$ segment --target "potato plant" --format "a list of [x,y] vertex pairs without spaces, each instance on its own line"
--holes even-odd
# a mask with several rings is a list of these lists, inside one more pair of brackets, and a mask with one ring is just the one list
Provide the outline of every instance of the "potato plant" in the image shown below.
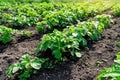
[[100,23],[104,23],[100,25],[104,25],[104,28],[108,28],[110,24],[111,20],[111,16],[110,15],[102,14],[103,15],[98,15],[95,17],[97,21],[102,22]]
[[19,35],[23,36],[28,37],[32,34],[34,33],[32,31],[22,30],[21,31],[10,28],[4,26],[0,26],[0,40],[3,44],[7,44],[9,42],[13,40],[13,36],[15,35]]
[[115,16],[120,16],[120,7],[119,3],[117,4],[116,5],[112,7],[112,11]]
[[27,78],[29,78],[31,74],[37,73],[35,72],[40,69],[42,66],[42,65],[45,61],[45,59],[44,58],[40,58],[34,57],[36,58],[31,59],[31,56],[29,54],[25,54],[27,55],[23,55],[20,59],[20,62],[13,64],[8,68],[6,72],[7,76],[7,77],[11,78],[10,75],[15,73],[19,71],[20,71],[20,75],[18,76],[19,80],[27,80]]
[[5,44],[12,40],[12,36],[13,30],[10,28],[8,28],[4,26],[0,26],[0,41]]
[[[63,9],[62,9],[58,11],[54,11],[44,12],[43,14],[45,15],[42,22],[38,22],[36,28],[36,29],[38,32],[42,32],[45,31],[43,32],[51,31],[57,28],[58,29],[65,28],[65,27],[70,25],[75,24],[79,21],[80,21],[85,18],[86,18],[92,14],[93,15],[103,11],[106,9],[107,9],[111,6],[109,5],[105,8],[102,9],[98,6],[100,6],[100,3],[97,7],[97,3],[95,4],[96,6],[95,8],[90,8],[89,10],[89,7],[81,7],[83,6],[76,7],[79,5],[72,7],[72,8],[68,6]],[[109,22],[108,22],[110,18],[110,16],[102,15],[100,16],[97,16],[96,19],[102,21],[102,20],[103,19],[104,21],[103,17],[104,18],[106,19],[105,23],[106,21],[105,27],[108,27]],[[101,16],[103,18],[100,20]],[[45,27],[46,24],[48,27]],[[43,21],[44,23],[42,26]],[[87,5],[86,3],[85,5]],[[92,7],[94,7],[93,5]],[[40,23],[40,27],[39,25]]]

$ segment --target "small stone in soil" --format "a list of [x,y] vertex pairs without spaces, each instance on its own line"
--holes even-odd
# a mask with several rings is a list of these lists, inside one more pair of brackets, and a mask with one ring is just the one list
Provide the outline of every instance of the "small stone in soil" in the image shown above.
[[102,61],[107,62],[109,60],[105,59],[102,59]]
[[16,60],[19,60],[19,57],[16,57]]

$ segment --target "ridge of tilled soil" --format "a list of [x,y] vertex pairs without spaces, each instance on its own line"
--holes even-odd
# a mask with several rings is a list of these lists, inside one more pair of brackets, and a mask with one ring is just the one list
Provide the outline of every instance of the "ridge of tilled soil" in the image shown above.
[[[114,44],[118,41],[120,41],[120,23],[119,18],[115,18],[115,20],[116,24],[112,24],[110,28],[104,31],[102,38],[102,39],[96,42],[95,42],[91,45],[89,45],[89,50],[85,51],[83,51],[84,55],[78,60],[74,60],[68,61],[56,66],[56,67],[52,69],[40,70],[38,74],[36,75],[31,76],[31,78],[27,80],[96,80],[96,76],[100,73],[100,71],[106,67],[108,67],[112,64],[115,57],[116,52],[120,51],[120,47],[118,47]],[[7,80],[5,76],[5,71],[8,67],[11,64],[18,61],[20,57],[24,54],[28,53],[33,55],[34,51],[38,44],[40,36],[37,38],[38,37],[34,37],[34,39],[29,39],[22,41],[18,43],[2,46],[3,48],[0,47],[0,49],[3,49],[4,47],[4,50],[0,50],[0,80]],[[102,63],[99,67],[97,64],[98,62],[102,62]]]

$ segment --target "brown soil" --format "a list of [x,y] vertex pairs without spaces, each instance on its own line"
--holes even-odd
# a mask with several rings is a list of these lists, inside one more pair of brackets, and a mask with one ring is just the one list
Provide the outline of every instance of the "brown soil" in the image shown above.
[[[114,44],[118,41],[120,41],[120,23],[119,18],[116,18],[114,19],[116,23],[114,25],[112,24],[109,29],[105,30],[104,32],[101,40],[94,42],[88,46],[89,48],[89,50],[83,50],[83,54],[84,54],[81,59],[75,60],[71,60],[64,62],[63,63],[58,65],[54,68],[52,69],[48,69],[40,70],[38,74],[36,75],[31,76],[31,78],[27,80],[97,80],[96,77],[101,71],[103,69],[106,67],[110,67],[113,62],[113,61],[115,58],[115,52],[116,54],[119,50],[120,52],[120,47],[118,47]],[[35,55],[33,54],[36,48],[41,37],[41,35],[40,35],[36,33],[36,34],[27,39],[21,40],[16,43],[13,43],[5,45],[0,46],[0,80],[7,80],[5,76],[5,71],[9,65],[15,62],[17,62],[22,55],[28,53],[32,55]],[[99,62],[102,62],[100,65]]]

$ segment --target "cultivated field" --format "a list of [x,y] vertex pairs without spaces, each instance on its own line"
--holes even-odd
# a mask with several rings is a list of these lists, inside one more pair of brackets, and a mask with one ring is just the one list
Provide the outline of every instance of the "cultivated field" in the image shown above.
[[120,22],[120,5],[119,1],[106,0],[102,1],[103,0],[95,1],[97,0],[82,1],[76,0],[72,2],[72,1],[63,0],[59,1],[55,0],[40,0],[36,1],[32,0],[22,0],[18,1],[14,0],[9,1],[7,0],[1,0],[0,3],[0,80],[120,80]]

